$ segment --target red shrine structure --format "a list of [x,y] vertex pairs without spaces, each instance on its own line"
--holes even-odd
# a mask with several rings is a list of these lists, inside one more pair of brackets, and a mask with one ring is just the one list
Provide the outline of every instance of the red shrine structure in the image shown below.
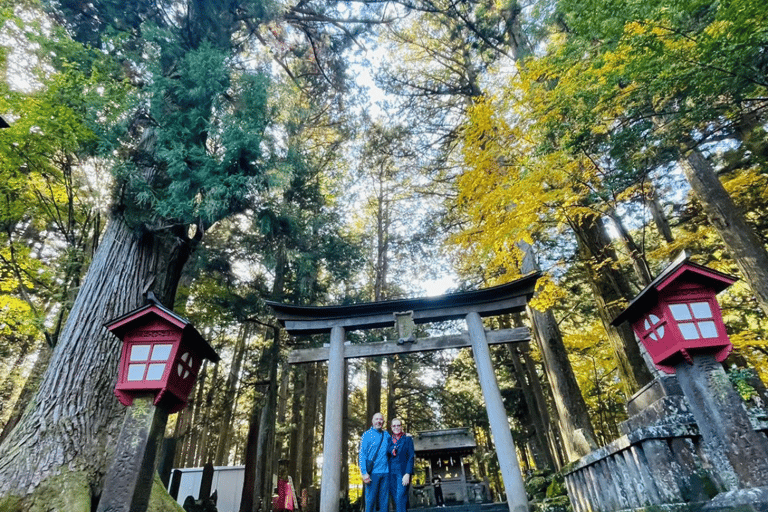
[[671,265],[635,298],[626,309],[612,323],[617,325],[626,320],[630,322],[635,333],[647,350],[658,368],[668,373],[674,373],[674,366],[684,360],[691,362],[692,354],[714,354],[718,362],[723,361],[732,350],[732,345],[726,332],[716,295],[735,282],[737,278],[694,263],[685,258]]
[[171,414],[185,407],[204,358],[217,362],[220,358],[189,321],[177,315],[150,296],[147,304],[108,323],[104,326],[123,341],[118,378],[115,393],[122,405],[131,406],[135,396],[150,393],[156,393],[154,404],[166,406]]

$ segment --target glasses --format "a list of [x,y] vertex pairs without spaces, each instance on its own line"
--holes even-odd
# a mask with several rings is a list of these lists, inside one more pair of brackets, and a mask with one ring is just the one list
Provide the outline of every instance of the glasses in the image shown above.
[[392,428],[400,428],[403,426],[400,424],[391,424]]

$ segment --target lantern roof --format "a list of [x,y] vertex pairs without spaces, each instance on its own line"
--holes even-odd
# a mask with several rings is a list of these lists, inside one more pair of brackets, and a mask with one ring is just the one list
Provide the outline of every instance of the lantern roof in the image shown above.
[[146,304],[124,315],[105,324],[105,327],[122,340],[126,334],[139,322],[145,323],[147,318],[159,318],[177,327],[188,340],[197,347],[201,356],[215,362],[219,361],[220,357],[190,322],[162,305],[152,292],[149,292],[146,300]]
[[660,293],[674,283],[682,281],[695,283],[705,288],[713,290],[715,294],[725,289],[738,280],[738,278],[692,262],[684,251],[644,289],[632,300],[625,310],[612,321],[611,325],[617,326],[627,320],[631,322],[638,318],[658,303]]

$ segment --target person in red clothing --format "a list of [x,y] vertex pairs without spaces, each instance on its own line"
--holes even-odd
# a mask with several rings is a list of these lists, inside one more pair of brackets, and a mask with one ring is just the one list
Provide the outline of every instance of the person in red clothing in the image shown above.
[[406,512],[408,503],[408,494],[411,478],[413,474],[415,457],[414,446],[412,437],[404,433],[402,421],[400,418],[394,418],[391,423],[392,434],[387,446],[387,454],[390,459],[389,481],[390,490],[390,494],[395,503],[397,512]]

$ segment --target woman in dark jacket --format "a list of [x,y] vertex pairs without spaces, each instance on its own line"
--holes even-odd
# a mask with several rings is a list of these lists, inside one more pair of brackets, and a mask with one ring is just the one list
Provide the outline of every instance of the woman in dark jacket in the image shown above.
[[392,433],[387,446],[387,453],[390,458],[390,469],[389,473],[390,495],[394,500],[397,512],[406,512],[407,508],[409,487],[414,467],[414,460],[415,458],[413,440],[411,436],[404,434],[402,422],[401,418],[394,418],[391,423],[391,427]]

